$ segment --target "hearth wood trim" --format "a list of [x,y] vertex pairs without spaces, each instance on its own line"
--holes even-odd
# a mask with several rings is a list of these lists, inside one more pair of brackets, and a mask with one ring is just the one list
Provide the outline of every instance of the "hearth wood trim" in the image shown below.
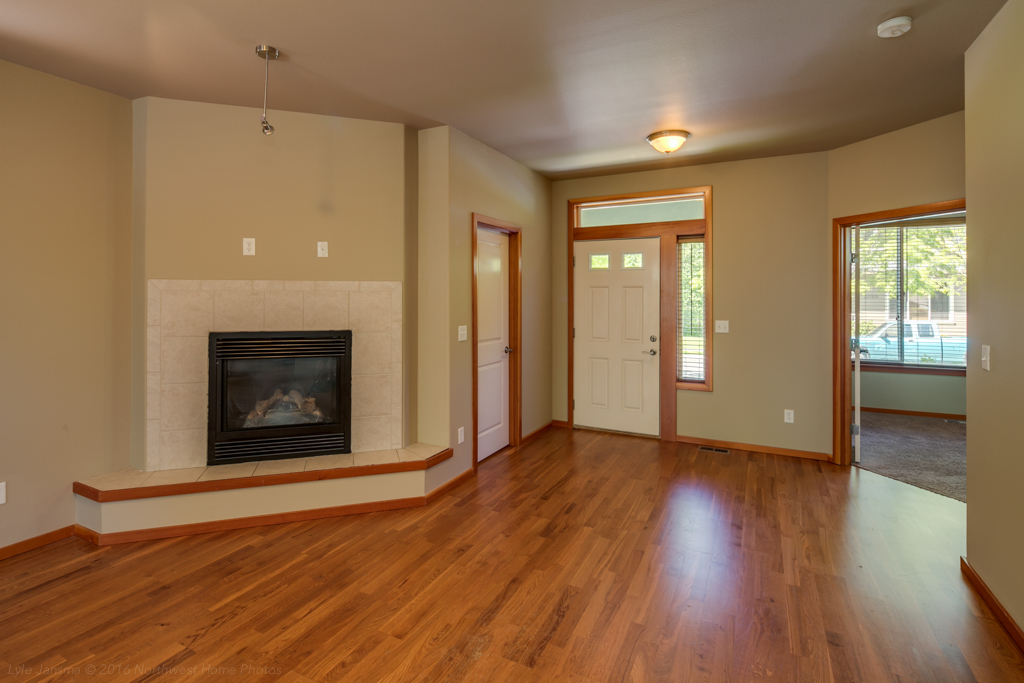
[[218,480],[202,481],[148,487],[144,486],[111,490],[100,490],[79,482],[72,484],[74,493],[99,503],[208,492],[343,478],[426,470],[452,457],[453,451],[449,448],[424,460],[349,467]]
[[408,498],[388,500],[332,507],[197,523],[110,533],[98,533],[81,526],[82,534],[76,531],[76,535],[98,546],[103,546],[140,541],[161,539],[288,523],[314,520],[358,514],[386,511],[425,506],[428,501],[426,495]]

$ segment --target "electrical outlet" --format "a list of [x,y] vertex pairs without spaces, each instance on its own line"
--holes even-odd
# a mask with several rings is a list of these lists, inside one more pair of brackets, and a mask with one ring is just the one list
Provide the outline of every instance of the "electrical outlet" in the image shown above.
[[982,369],[986,371],[990,371],[990,346],[986,345],[982,345],[981,350],[981,361]]
[[729,321],[725,320],[715,320],[715,333],[729,333]]
[[326,258],[328,255],[328,242],[317,242],[317,256]]
[[460,427],[458,430],[458,444],[460,444],[464,443],[465,437],[464,431],[464,427]]
[[784,423],[794,423],[794,410],[790,409],[784,409]]
[[458,341],[462,342],[467,341],[468,337],[468,333],[467,326],[463,325],[458,327]]
[[6,504],[6,482],[0,482],[0,505]]
[[244,256],[252,256],[256,255],[255,238],[243,238],[243,252],[242,252]]

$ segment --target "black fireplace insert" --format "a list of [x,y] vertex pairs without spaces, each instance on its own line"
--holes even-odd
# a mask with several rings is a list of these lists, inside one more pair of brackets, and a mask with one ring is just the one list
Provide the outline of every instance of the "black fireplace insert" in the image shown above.
[[345,453],[351,453],[351,331],[319,331],[315,332],[271,332],[211,333],[209,337],[209,388],[208,465]]

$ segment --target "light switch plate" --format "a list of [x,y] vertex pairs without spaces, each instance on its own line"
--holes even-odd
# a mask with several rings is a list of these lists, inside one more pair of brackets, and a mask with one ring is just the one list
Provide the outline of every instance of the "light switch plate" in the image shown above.
[[256,255],[255,238],[243,238],[243,252],[242,252],[244,256],[252,256]]
[[317,242],[317,256],[326,258],[328,255],[328,242]]
[[981,361],[982,369],[986,371],[990,371],[990,345],[982,345],[981,350]]
[[464,427],[460,427],[458,430],[458,444],[460,444],[464,443],[465,437],[464,431]]
[[790,409],[784,409],[784,423],[794,423],[794,410]]
[[468,340],[468,333],[467,326],[463,325],[458,327],[458,341],[462,342]]
[[0,505],[6,504],[6,482],[0,482]]
[[729,333],[729,321],[725,320],[715,320],[715,333]]

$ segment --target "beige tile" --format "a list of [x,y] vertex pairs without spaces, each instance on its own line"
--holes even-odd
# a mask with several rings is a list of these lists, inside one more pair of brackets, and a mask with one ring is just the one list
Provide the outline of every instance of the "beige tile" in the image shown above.
[[303,329],[303,292],[267,291],[265,295],[265,331],[298,331]]
[[360,283],[352,281],[315,281],[315,290],[320,291],[358,291]]
[[423,461],[430,457],[429,455],[424,455],[423,453],[412,451],[406,448],[398,448],[397,452],[401,461],[406,462]]
[[252,283],[253,290],[262,291],[280,291],[284,290],[284,281],[280,280],[254,280]]
[[166,470],[205,467],[207,459],[207,430],[203,428],[160,432],[160,470]]
[[402,322],[392,322],[390,338],[391,342],[391,358],[392,362],[403,362],[403,347]]
[[161,291],[154,283],[150,282],[147,285],[147,325],[156,326],[160,326]]
[[370,334],[364,333],[353,333],[352,363],[352,375],[382,374],[391,372],[390,351],[390,335],[377,333]]
[[209,373],[208,348],[209,344],[208,337],[168,337],[163,339],[161,351],[161,381],[166,384],[208,382]]
[[392,291],[392,322],[401,322],[403,318],[403,288],[401,284]]
[[393,363],[390,365],[391,375],[391,398],[392,404],[401,403],[404,397],[402,363]]
[[399,283],[388,281],[360,281],[360,291],[392,292]]
[[160,326],[147,326],[147,339],[146,356],[147,372],[160,372]]
[[287,291],[313,291],[315,287],[314,281],[285,281],[284,288]]
[[[391,396],[391,377],[389,373],[384,375],[361,375],[352,377],[352,416],[390,416],[392,403]],[[389,434],[388,443],[390,445],[390,426],[387,434]]]
[[253,289],[253,282],[250,280],[202,280],[201,287],[202,290],[216,291],[249,291]]
[[399,458],[396,450],[389,449],[387,450],[374,451],[354,453],[354,466],[363,466],[393,463],[399,462]]
[[161,297],[161,336],[206,336],[213,328],[214,298],[212,292],[190,291],[163,291]]
[[214,312],[214,330],[223,332],[254,331],[262,331],[264,327],[264,293],[249,291],[217,291],[215,295]]
[[352,417],[352,451],[357,452],[363,452],[388,449],[390,445],[391,429],[390,424],[391,420],[390,413],[381,416],[363,417]]
[[428,444],[418,442],[410,445],[405,449],[413,453],[420,455],[422,459],[426,459],[447,449],[444,447]]
[[304,471],[308,458],[290,458],[292,459],[260,461],[253,476],[259,476],[300,472]]
[[161,380],[161,373],[147,373],[146,384],[146,412],[147,420],[158,420],[160,416],[161,392],[160,388]]
[[338,330],[349,329],[349,292],[317,292],[303,294],[303,330]]
[[160,390],[160,419],[162,431],[179,430],[205,429],[208,417],[207,408],[207,396],[208,388],[206,383],[190,383],[186,384],[162,384]]
[[170,469],[153,472],[151,477],[146,480],[144,484],[145,487],[178,484],[191,483],[197,481],[206,469],[206,467],[193,467],[181,469]]
[[404,447],[404,432],[403,409],[402,404],[392,404],[391,428],[392,432],[391,437],[391,447],[396,449]]
[[156,285],[162,291],[201,290],[201,280],[184,280],[162,279],[154,279],[149,281]]
[[153,473],[140,471],[133,468],[127,468],[113,472],[82,480],[82,483],[100,490],[114,490],[132,488],[143,485],[143,482]]
[[257,463],[237,463],[233,464],[219,465],[207,467],[206,471],[199,477],[198,481],[209,481],[242,478],[247,478],[252,476],[257,466]]
[[349,323],[353,332],[389,332],[391,319],[391,292],[361,291],[351,293],[349,304]]
[[307,458],[305,471],[315,471],[349,467],[353,466],[353,454],[344,454],[328,455],[312,457]]
[[161,435],[159,419],[155,419],[146,421],[146,443],[145,464],[147,471],[149,471],[161,469],[160,452]]

